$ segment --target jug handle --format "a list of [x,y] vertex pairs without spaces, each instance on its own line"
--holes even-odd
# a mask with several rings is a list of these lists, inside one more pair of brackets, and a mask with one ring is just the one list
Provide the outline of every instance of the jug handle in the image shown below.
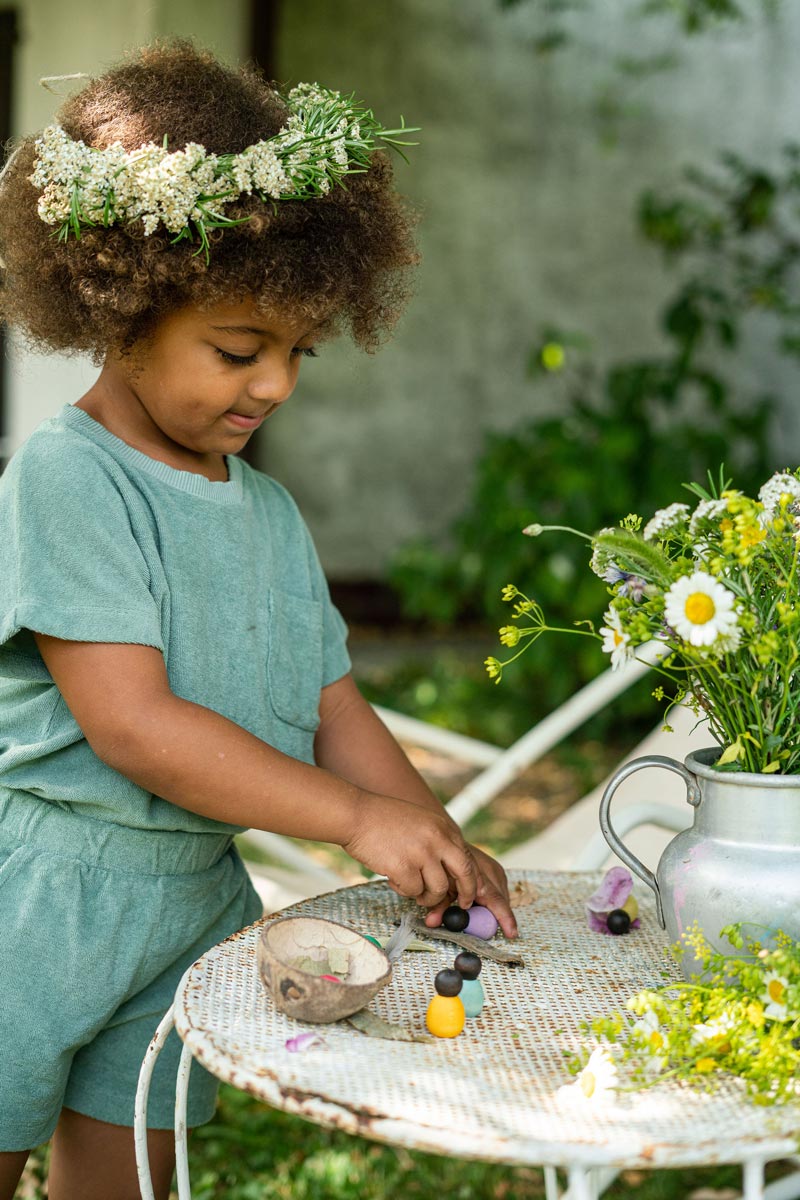
[[614,829],[610,817],[611,801],[619,785],[636,771],[649,767],[661,767],[680,775],[687,785],[687,802],[694,807],[700,804],[701,795],[697,780],[685,765],[667,756],[651,755],[634,759],[619,769],[610,780],[604,792],[599,809],[601,831],[608,844],[617,855],[643,882],[649,886],[655,895],[658,918],[662,929],[666,928],[660,890],[656,877],[623,843]]

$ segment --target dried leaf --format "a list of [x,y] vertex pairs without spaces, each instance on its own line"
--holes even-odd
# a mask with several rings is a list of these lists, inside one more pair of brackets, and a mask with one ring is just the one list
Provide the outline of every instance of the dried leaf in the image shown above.
[[407,1029],[402,1026],[389,1022],[367,1009],[362,1009],[347,1018],[347,1022],[356,1029],[367,1036],[406,1042],[430,1043],[436,1041],[434,1037]]
[[520,880],[513,885],[510,890],[510,902],[512,909],[518,909],[528,906],[536,901],[539,895],[538,889],[528,882]]

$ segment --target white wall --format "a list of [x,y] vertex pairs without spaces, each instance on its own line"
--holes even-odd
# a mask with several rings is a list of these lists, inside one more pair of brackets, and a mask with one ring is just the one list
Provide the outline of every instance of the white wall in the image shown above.
[[[57,96],[38,83],[40,77],[80,72],[99,74],[127,51],[160,35],[177,34],[193,37],[229,62],[241,61],[247,57],[247,0],[118,0],[29,0],[16,0],[19,13],[19,41],[15,51],[14,134],[23,135],[48,125],[69,88],[81,86],[81,81],[50,85],[58,91]],[[12,333],[6,370],[9,426],[4,454],[8,457],[41,421],[57,412],[63,404],[78,399],[98,374],[88,359],[30,353]]]

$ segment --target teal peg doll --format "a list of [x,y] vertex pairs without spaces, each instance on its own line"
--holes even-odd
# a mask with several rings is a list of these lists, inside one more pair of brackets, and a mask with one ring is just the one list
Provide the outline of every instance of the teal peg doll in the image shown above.
[[484,989],[478,977],[482,968],[482,961],[477,954],[464,951],[455,958],[454,967],[463,978],[463,986],[460,994],[466,1017],[471,1018],[479,1016],[482,1010],[485,999]]

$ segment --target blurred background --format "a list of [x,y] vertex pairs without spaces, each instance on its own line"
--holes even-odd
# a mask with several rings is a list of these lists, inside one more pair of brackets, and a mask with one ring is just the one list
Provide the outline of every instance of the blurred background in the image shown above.
[[[370,699],[485,740],[506,746],[607,665],[591,639],[544,638],[494,687],[481,660],[500,651],[496,628],[509,620],[499,590],[510,581],[541,602],[552,625],[601,617],[606,597],[578,539],[554,533],[531,542],[520,530],[533,521],[594,529],[683,499],[682,483],[724,470],[745,491],[800,460],[800,288],[799,5],[764,0],[227,0],[0,0],[0,143],[49,124],[69,83],[48,92],[39,77],[103,70],[127,50],[163,35],[191,36],[229,62],[254,61],[281,84],[313,79],[364,99],[388,125],[401,115],[423,128],[409,165],[396,161],[397,185],[423,213],[417,295],[390,345],[370,357],[341,342],[304,365],[293,401],[254,438],[247,456],[293,491],[314,535],[336,599],[349,622],[355,674]],[[542,1172],[463,1163],[323,1133],[226,1088],[217,1120],[192,1139],[192,1180],[199,1200],[289,1199],[466,1196],[543,1200]],[[539,763],[469,826],[469,836],[497,852],[544,827],[602,777],[660,716],[646,680]],[[0,459],[6,460],[39,422],[82,394],[96,373],[87,361],[32,354],[6,330],[0,381]],[[735,1168],[689,1172],[626,1172],[607,1194],[611,1200],[729,1200],[739,1186]],[[416,760],[444,798],[466,778],[424,754]],[[19,1196],[45,1197],[46,1151],[30,1163]]]

